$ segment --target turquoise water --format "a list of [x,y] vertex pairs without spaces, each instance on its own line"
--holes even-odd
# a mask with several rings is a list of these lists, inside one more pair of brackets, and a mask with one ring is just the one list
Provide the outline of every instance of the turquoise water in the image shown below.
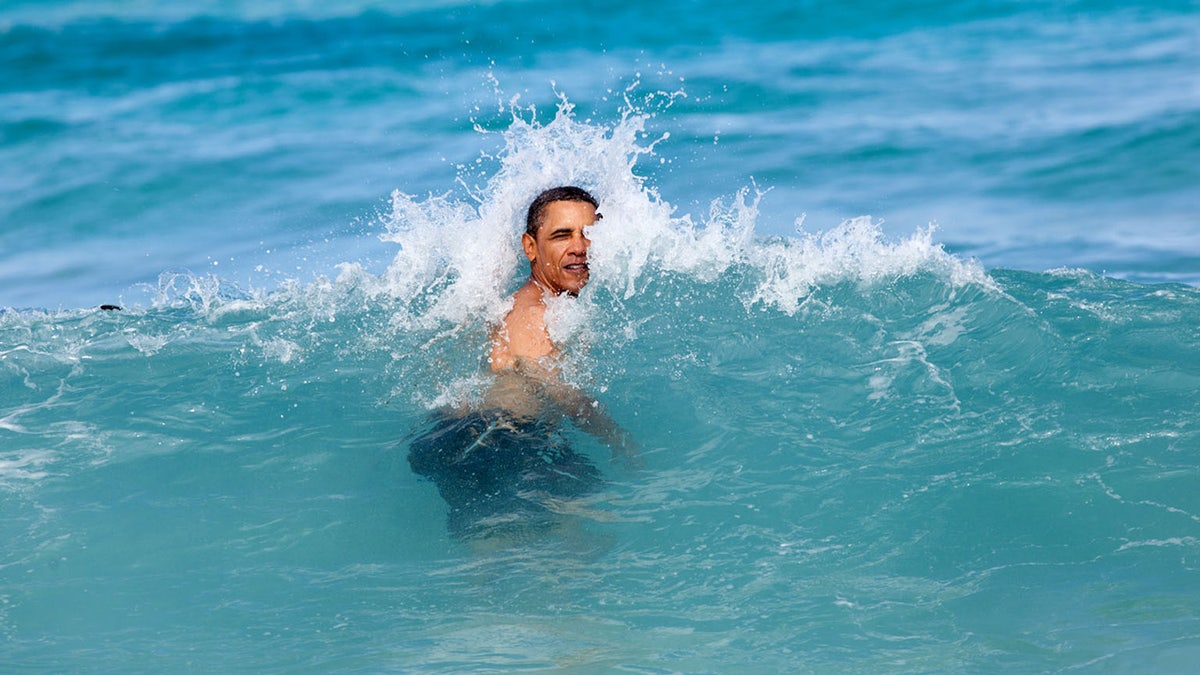
[[[1199,172],[1200,15],[1194,3],[976,3],[898,8],[880,4],[731,6],[502,3],[424,7],[370,3],[75,3],[8,2],[0,12],[0,508],[0,669],[40,672],[454,672],[555,669],[571,672],[1190,672],[1200,657],[1200,281]],[[598,195],[606,218],[593,232],[591,285],[552,307],[552,331],[568,346],[567,377],[594,396],[641,443],[644,467],[627,469],[587,435],[565,429],[576,449],[592,458],[607,480],[596,494],[562,507],[561,528],[504,541],[466,542],[448,533],[445,502],[406,462],[407,443],[434,407],[478,396],[488,329],[522,276],[514,237],[525,205],[541,186],[578,181]]]

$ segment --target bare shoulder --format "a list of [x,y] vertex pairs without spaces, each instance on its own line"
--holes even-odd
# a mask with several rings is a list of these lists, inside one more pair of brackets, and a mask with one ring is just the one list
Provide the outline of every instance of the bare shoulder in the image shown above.
[[497,372],[514,368],[523,361],[535,360],[554,355],[557,351],[548,334],[545,323],[546,307],[542,300],[541,290],[535,284],[527,283],[514,294],[513,306],[492,337],[491,369]]

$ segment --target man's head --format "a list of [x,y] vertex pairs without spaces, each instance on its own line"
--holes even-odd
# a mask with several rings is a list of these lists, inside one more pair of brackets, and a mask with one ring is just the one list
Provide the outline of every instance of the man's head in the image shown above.
[[522,236],[522,245],[530,264],[532,278],[546,290],[556,294],[567,293],[575,296],[587,283],[589,276],[587,253],[590,243],[583,230],[602,217],[597,211],[598,202],[585,190],[570,185],[547,190],[536,197],[529,207],[526,220],[526,231]]

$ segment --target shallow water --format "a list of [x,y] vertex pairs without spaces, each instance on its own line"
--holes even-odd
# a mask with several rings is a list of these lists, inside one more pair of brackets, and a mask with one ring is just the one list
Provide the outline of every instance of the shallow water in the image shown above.
[[124,312],[4,315],[5,354],[4,487],[4,626],[11,662],[34,668],[456,670],[502,666],[652,667],[673,670],[779,669],[934,670],[1101,668],[1182,670],[1194,654],[1194,561],[1200,517],[1195,489],[1200,335],[1177,328],[1200,321],[1200,294],[1188,286],[1149,287],[1082,274],[998,273],[957,284],[927,270],[876,283],[849,279],[815,288],[797,313],[742,301],[753,274],[741,269],[710,283],[666,273],[648,276],[645,291],[626,299],[598,287],[579,301],[602,309],[587,330],[624,337],[591,350],[593,389],[643,446],[644,469],[632,472],[606,462],[608,452],[578,433],[574,443],[604,469],[608,484],[567,516],[568,529],[490,548],[461,541],[447,533],[444,501],[408,468],[403,438],[423,422],[423,393],[442,384],[418,345],[429,336],[406,330],[364,349],[390,318],[343,296],[334,308],[290,295]]
[[[6,665],[31,671],[461,671],[554,668],[585,672],[1188,671],[1200,654],[1198,613],[1200,305],[1196,216],[1196,13],[1191,5],[987,4],[907,11],[878,6],[619,9],[524,3],[409,9],[360,4],[12,3],[0,25],[0,323],[0,628]],[[523,274],[514,238],[527,200],[543,186],[582,183],[598,195],[605,218],[592,234],[592,284],[551,308],[553,334],[569,348],[565,371],[640,442],[644,467],[629,470],[593,439],[567,426],[570,442],[603,470],[604,488],[560,507],[561,527],[504,540],[465,541],[448,531],[446,502],[407,465],[407,443],[435,407],[478,397],[488,330]]]

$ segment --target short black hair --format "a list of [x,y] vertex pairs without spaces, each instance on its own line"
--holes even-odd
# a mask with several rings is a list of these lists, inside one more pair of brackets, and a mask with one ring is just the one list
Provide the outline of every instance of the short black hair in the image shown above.
[[543,219],[545,209],[550,203],[562,201],[586,202],[598,209],[598,202],[588,191],[576,186],[560,186],[545,190],[538,195],[529,206],[526,218],[526,233],[535,237]]

